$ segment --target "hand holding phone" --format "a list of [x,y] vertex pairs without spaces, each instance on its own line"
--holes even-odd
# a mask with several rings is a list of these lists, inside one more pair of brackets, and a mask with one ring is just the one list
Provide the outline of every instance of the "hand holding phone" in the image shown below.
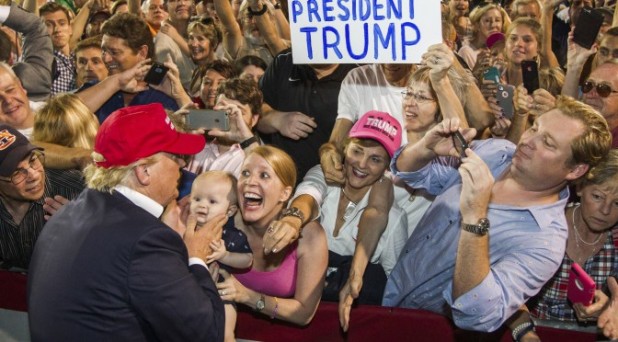
[[534,91],[539,88],[539,84],[538,67],[536,61],[522,61],[521,64],[523,83],[528,93],[528,95],[532,95]]
[[512,121],[514,113],[514,109],[513,100],[514,90],[513,86],[506,84],[498,84],[497,92],[496,93],[496,97],[498,104],[502,109],[503,116]]
[[579,45],[589,50],[595,42],[604,21],[603,15],[595,11],[591,8],[582,8],[573,32],[573,41]]
[[160,63],[154,62],[144,78],[144,81],[149,84],[158,85],[162,83],[163,79],[169,70],[169,68],[164,65]]
[[225,111],[216,110],[212,110],[190,109],[188,114],[186,117],[186,121],[187,127],[194,130],[202,128],[207,130],[211,130],[216,128],[222,131],[230,131],[230,125],[228,113]]
[[593,279],[583,270],[579,264],[573,263],[570,271],[567,292],[567,298],[573,303],[580,303],[585,306],[591,305],[594,298],[594,294],[596,289],[596,285]]
[[460,158],[465,158],[466,156],[465,151],[469,146],[466,140],[463,136],[459,131],[456,131],[452,134],[453,144],[456,150],[460,156]]

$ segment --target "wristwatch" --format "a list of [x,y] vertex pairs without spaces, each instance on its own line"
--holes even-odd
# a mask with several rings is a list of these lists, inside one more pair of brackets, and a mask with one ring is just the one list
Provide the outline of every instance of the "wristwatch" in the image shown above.
[[470,224],[462,223],[462,228],[467,231],[478,235],[483,236],[487,234],[489,232],[490,224],[489,220],[486,218],[481,218],[478,222],[477,224]]
[[254,309],[258,312],[261,312],[265,307],[265,298],[263,294],[262,294],[256,303],[256,309]]
[[301,221],[301,225],[304,221],[304,215],[302,212],[302,211],[295,207],[291,207],[283,210],[280,217],[283,218],[283,217],[292,216],[299,218]]

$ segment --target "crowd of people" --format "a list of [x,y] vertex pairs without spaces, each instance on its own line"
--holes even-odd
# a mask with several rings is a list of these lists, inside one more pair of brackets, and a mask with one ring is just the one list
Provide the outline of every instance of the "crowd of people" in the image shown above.
[[[595,320],[606,336],[618,339],[618,111],[618,11],[613,0],[442,0],[442,43],[430,46],[417,64],[294,64],[287,3],[271,0],[94,0],[22,1],[0,0],[0,269],[28,273],[29,324],[32,340],[110,339],[234,341],[238,305],[246,306],[269,319],[309,325],[321,300],[338,302],[340,326],[347,331],[354,303],[429,310],[450,317],[459,328],[489,332],[508,325],[515,341],[537,341],[536,320],[560,320],[584,326]],[[568,295],[572,268],[579,266],[593,279],[596,289],[590,302],[573,302]],[[581,18],[599,17],[604,21],[592,46],[582,46],[573,33]],[[193,126],[188,118],[223,112],[228,128]],[[529,70],[538,70],[538,87],[530,87]]]

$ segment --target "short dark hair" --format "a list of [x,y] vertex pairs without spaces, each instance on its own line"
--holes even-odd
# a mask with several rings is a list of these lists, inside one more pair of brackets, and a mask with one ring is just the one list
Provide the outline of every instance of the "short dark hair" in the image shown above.
[[8,63],[11,56],[11,54],[14,48],[9,36],[5,32],[0,30],[0,62],[6,62]]
[[251,55],[248,55],[236,60],[234,64],[236,71],[238,75],[242,74],[244,68],[251,65],[260,68],[265,71],[267,69],[267,65],[265,61],[261,58],[257,56]]
[[261,114],[261,109],[263,102],[263,95],[257,84],[252,80],[235,77],[236,78],[226,79],[220,83],[217,90],[217,96],[223,94],[228,98],[236,100],[243,104],[249,105],[253,114]]
[[102,50],[101,46],[102,42],[102,38],[101,34],[96,36],[90,37],[82,40],[78,42],[74,50],[74,53],[77,54],[77,52],[90,48],[96,48],[100,50]]
[[137,53],[140,48],[145,45],[148,49],[147,54],[147,58],[154,58],[154,46],[153,39],[147,24],[143,19],[136,15],[129,13],[118,13],[105,22],[101,30],[102,34],[118,38],[124,39],[133,52]]
[[227,79],[232,78],[238,76],[235,71],[234,67],[230,62],[222,60],[215,60],[205,65],[202,76],[204,76],[207,70],[213,70],[217,72],[223,76]]
[[46,14],[49,14],[61,11],[65,14],[69,23],[71,22],[72,18],[70,14],[70,10],[66,8],[66,7],[55,2],[48,2],[39,8],[39,16],[42,17]]

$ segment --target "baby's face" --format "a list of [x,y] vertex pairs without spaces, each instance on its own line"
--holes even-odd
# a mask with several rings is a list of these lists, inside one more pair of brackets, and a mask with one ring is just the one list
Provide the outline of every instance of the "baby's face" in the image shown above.
[[208,178],[203,180],[197,180],[193,187],[191,195],[190,213],[196,216],[198,225],[202,225],[206,223],[216,216],[222,214],[227,214],[230,204],[228,197],[230,191],[231,185],[229,181],[223,181],[220,179],[211,179],[217,181],[210,181]]

